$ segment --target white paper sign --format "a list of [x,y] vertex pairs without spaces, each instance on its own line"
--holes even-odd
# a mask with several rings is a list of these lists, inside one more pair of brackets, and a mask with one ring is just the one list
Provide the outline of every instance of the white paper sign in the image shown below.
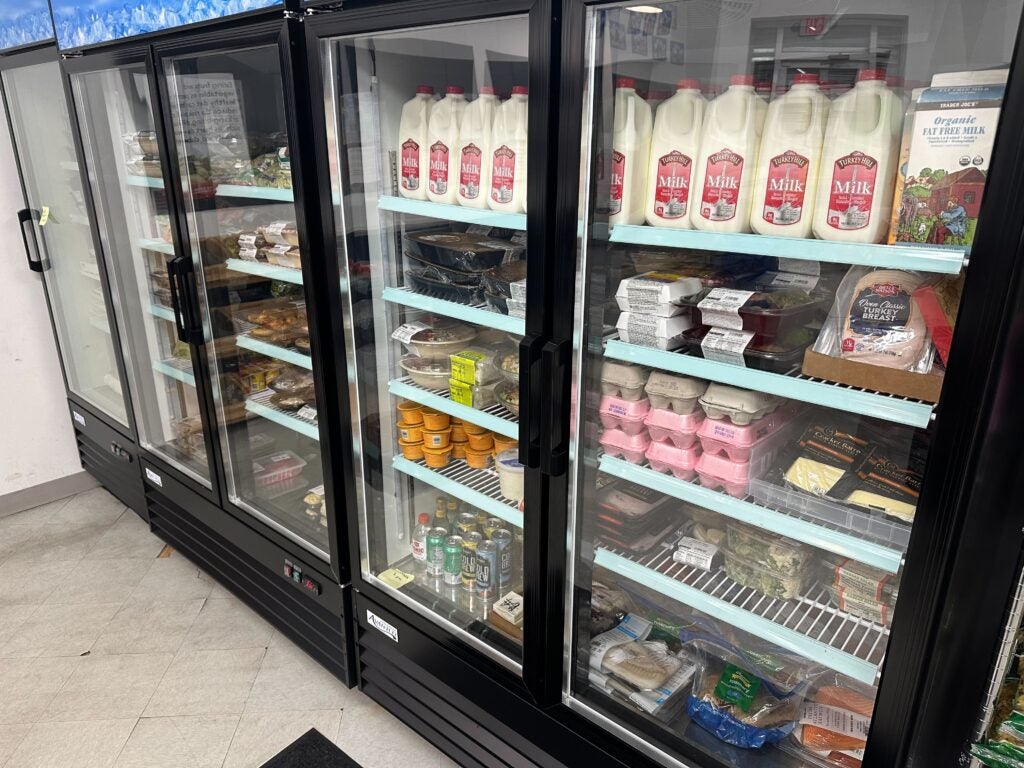
[[181,133],[185,143],[205,143],[220,136],[231,136],[243,144],[237,150],[237,156],[248,157],[249,153],[245,137],[247,133],[239,92],[234,76],[226,73],[220,74],[213,73],[201,75],[178,74],[175,79],[180,92],[178,102]]
[[296,413],[297,417],[311,421],[316,423],[317,419],[317,409],[305,404]]
[[702,354],[706,359],[745,367],[744,352],[754,335],[753,331],[734,330],[712,327],[701,342]]
[[689,537],[683,537],[678,544],[678,548],[673,555],[674,561],[687,565],[696,567],[710,572],[715,555],[718,553],[718,547],[713,544]]
[[698,303],[698,307],[701,311],[701,324],[737,330],[742,330],[743,321],[739,314],[739,310],[753,294],[753,291],[746,291],[724,288],[714,288]]

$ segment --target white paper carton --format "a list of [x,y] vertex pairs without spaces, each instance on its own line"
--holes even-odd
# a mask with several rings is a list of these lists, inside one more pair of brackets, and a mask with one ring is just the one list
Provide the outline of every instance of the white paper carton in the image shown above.
[[652,271],[621,281],[615,295],[619,309],[623,311],[665,317],[672,317],[680,314],[686,309],[678,304],[683,300],[698,294],[704,286],[698,278],[687,277],[674,273]]

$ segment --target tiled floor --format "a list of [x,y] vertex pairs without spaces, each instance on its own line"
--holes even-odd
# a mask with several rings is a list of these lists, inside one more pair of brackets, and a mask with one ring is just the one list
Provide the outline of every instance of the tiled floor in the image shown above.
[[104,490],[98,489],[0,519],[0,768],[256,768],[311,727],[315,727],[367,768],[446,768],[455,764],[361,693],[347,689],[277,631],[178,552],[159,559],[163,544],[136,515]]

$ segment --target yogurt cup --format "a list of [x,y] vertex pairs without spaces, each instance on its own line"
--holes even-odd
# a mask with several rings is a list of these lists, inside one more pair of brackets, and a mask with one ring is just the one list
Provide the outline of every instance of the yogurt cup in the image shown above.
[[408,441],[400,438],[399,442],[402,451],[403,457],[411,461],[417,461],[424,458],[424,447],[422,441]]
[[467,452],[467,441],[457,441],[453,439],[450,444],[452,451],[452,458],[465,460]]
[[421,410],[423,422],[426,429],[433,431],[446,430],[450,425],[450,415],[429,408],[423,407]]
[[436,430],[426,429],[422,431],[424,446],[431,448],[444,448],[448,446],[450,441],[451,431],[448,427],[444,429]]
[[423,428],[422,424],[412,426],[404,424],[400,422],[398,426],[400,439],[409,442],[419,442],[423,440]]
[[498,454],[495,458],[495,465],[499,475],[500,489],[503,496],[520,503],[524,497],[524,489],[525,467],[519,462],[518,449],[508,449]]
[[418,403],[411,401],[403,401],[396,406],[400,417],[400,423],[408,426],[423,425],[422,406]]
[[447,446],[440,448],[436,448],[424,446],[422,450],[424,454],[424,459],[427,466],[433,468],[444,468],[448,464],[451,451],[451,447]]
[[493,449],[494,444],[492,434],[485,432],[481,434],[471,433],[467,433],[469,448],[478,451],[488,451]]

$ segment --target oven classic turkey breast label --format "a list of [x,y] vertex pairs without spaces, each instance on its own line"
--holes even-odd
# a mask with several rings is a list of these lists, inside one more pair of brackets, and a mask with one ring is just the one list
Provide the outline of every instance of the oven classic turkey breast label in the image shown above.
[[[863,335],[883,335],[908,324],[911,312],[911,298],[909,292],[903,289],[900,285],[888,282],[874,284],[861,290],[855,297],[850,315],[850,325],[854,332]],[[853,339],[844,339],[844,351],[849,342],[852,346]]]

